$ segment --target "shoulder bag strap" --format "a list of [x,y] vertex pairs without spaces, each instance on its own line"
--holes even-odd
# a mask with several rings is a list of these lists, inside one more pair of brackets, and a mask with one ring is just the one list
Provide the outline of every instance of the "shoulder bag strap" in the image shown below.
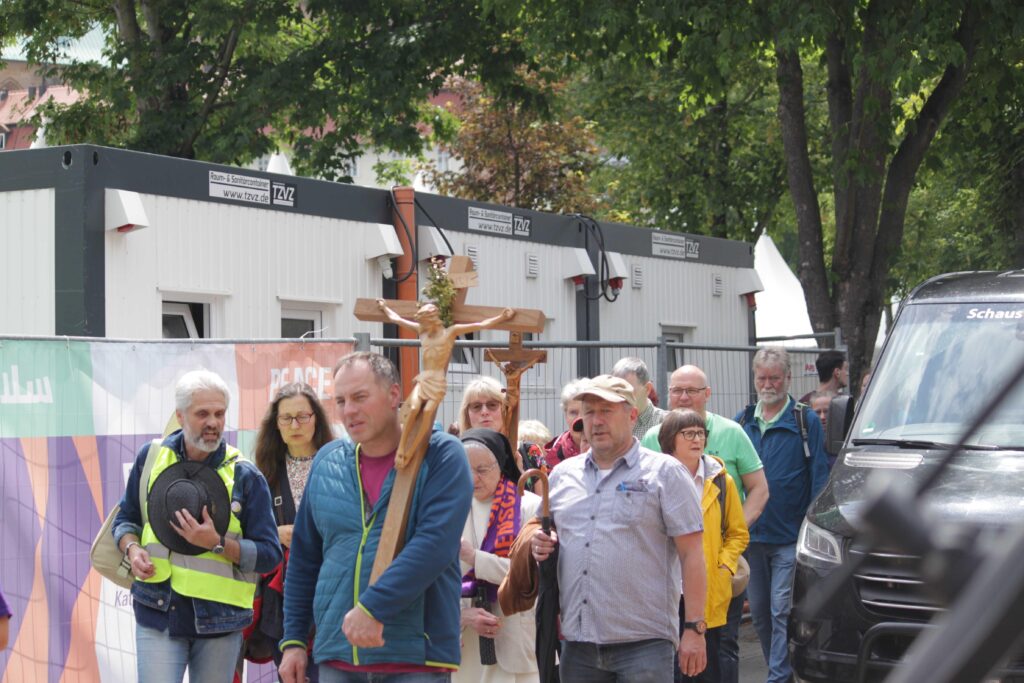
[[275,500],[275,515],[280,514],[278,518],[278,525],[294,524],[297,513],[293,494],[287,472],[287,466],[285,466],[284,471],[278,475],[278,496],[281,502],[280,506],[277,505],[277,500]]
[[804,404],[797,402],[794,406],[793,410],[795,419],[799,429],[802,441],[805,458],[808,462],[811,457],[808,444],[808,432],[806,424],[806,416],[804,411],[809,408]]
[[727,526],[726,503],[726,470],[723,470],[716,478],[719,487],[718,500],[720,507],[721,525],[723,542],[725,538]]
[[754,418],[754,414],[756,409],[756,404],[751,404],[746,406],[740,418],[739,423],[742,426],[744,426]]
[[148,524],[148,506],[146,503],[146,498],[148,494],[148,484],[156,459],[156,455],[160,449],[162,441],[161,439],[154,439],[151,444],[146,456],[144,465],[139,484],[139,501],[143,528]]

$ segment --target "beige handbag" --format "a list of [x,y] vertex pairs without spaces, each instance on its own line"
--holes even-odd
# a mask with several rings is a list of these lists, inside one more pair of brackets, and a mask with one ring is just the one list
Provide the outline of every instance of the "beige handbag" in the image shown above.
[[741,554],[738,559],[736,572],[732,577],[732,595],[734,598],[743,593],[749,583],[750,573],[750,567],[745,557]]
[[[90,551],[90,561],[93,568],[101,575],[123,588],[130,588],[134,580],[130,565],[125,554],[121,552],[112,535],[113,522],[120,510],[119,503],[111,510],[92,543]],[[146,493],[146,488],[155,460],[155,455],[161,445],[162,439],[154,439],[149,448],[139,483],[139,499],[143,517],[143,527],[146,523],[146,507],[143,503]]]

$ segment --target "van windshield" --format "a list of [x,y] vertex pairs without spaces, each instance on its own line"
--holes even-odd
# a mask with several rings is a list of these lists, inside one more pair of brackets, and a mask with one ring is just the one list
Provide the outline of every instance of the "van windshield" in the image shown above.
[[[1024,358],[1024,304],[912,304],[904,308],[892,332],[883,356],[871,379],[864,403],[851,430],[852,439],[931,441],[941,443],[956,443],[966,425],[1001,386]],[[970,441],[970,445],[1024,449],[1024,386],[1019,386]]]

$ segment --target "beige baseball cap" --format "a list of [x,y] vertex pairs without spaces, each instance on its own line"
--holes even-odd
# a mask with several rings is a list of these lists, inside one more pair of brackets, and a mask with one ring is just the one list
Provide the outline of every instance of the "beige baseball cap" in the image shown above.
[[611,402],[626,402],[631,406],[635,407],[634,387],[624,379],[605,374],[583,381],[572,400],[580,400],[589,395]]

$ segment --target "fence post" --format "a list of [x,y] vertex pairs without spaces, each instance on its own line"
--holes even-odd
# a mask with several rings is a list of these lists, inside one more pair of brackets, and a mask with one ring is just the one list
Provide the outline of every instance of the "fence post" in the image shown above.
[[370,334],[357,332],[358,333],[354,333],[355,343],[355,350],[358,352],[370,352],[371,349],[370,344]]
[[846,347],[843,338],[842,332],[840,327],[836,326],[834,329],[834,337],[833,348],[845,351]]
[[657,360],[658,369],[657,376],[656,389],[662,408],[668,408],[668,374],[675,369],[669,367],[669,356],[666,337],[662,335],[658,337]]

